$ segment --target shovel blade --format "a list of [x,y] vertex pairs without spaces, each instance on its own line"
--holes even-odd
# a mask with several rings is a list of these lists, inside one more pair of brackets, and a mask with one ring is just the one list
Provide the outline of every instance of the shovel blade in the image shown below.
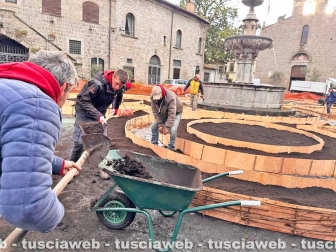
[[105,136],[106,135],[100,134],[91,134],[87,135],[83,135],[82,137],[82,141],[84,148],[84,150],[88,152],[89,154],[88,160],[91,165],[95,167],[106,157],[109,151],[110,143],[110,139]]

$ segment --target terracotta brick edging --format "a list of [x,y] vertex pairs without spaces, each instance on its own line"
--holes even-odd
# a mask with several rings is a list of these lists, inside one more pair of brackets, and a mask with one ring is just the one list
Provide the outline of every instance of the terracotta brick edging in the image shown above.
[[236,206],[203,211],[202,213],[208,216],[248,226],[261,228],[273,231],[313,238],[323,240],[334,241],[336,238],[335,228],[336,214],[336,210],[303,206],[285,203],[265,198],[250,197],[250,196],[232,193],[212,188],[204,187],[202,191],[197,192],[191,204],[194,206],[199,206],[235,200],[257,200],[261,201],[261,207],[244,207]]
[[[264,198],[251,197],[246,195],[237,194],[211,188],[203,187],[203,189],[196,194],[191,204],[196,206],[228,201],[233,200],[260,200],[262,204],[260,207],[229,207],[203,211],[203,214],[213,217],[243,225],[256,227],[289,234],[293,234],[317,239],[334,241],[336,235],[334,231],[335,227],[336,211],[328,209],[309,207],[285,203]],[[156,154],[162,158],[172,160],[197,167],[204,172],[204,168],[209,167],[211,169],[213,164],[184,155],[154,145],[136,136],[131,130],[135,128],[144,127],[152,123],[154,119],[151,115],[147,115],[129,120],[125,125],[125,136],[131,139],[133,143],[153,150]],[[288,178],[293,176],[274,174],[277,178],[266,178],[265,173],[259,172],[265,180],[259,182],[279,180],[289,182]],[[314,186],[313,180],[309,178],[300,178],[305,180],[305,187],[309,187]],[[228,170],[232,167],[219,166],[225,170],[208,171],[209,172],[224,172]],[[255,171],[244,171],[247,175],[246,179],[251,176],[250,172],[257,172]],[[318,186],[326,185],[327,180],[319,179],[322,183]],[[187,145],[184,139],[179,139],[179,144]],[[328,184],[336,185],[335,179]],[[332,189],[336,192],[336,186]],[[199,163],[204,162],[203,166]],[[241,178],[240,174],[237,178]]]
[[[156,154],[163,158],[194,166],[207,173],[220,173],[232,170],[244,170],[244,173],[236,178],[268,185],[276,185],[288,188],[303,188],[316,186],[332,190],[336,192],[336,160],[317,160],[288,158],[276,157],[248,154],[213,147],[193,142],[185,139],[177,138],[175,146],[185,154],[176,153],[152,144],[138,137],[130,131],[134,128],[144,127],[152,123],[154,119],[150,114],[144,116],[135,118],[128,121],[125,126],[125,133],[127,137],[131,138],[134,143],[147,148],[151,148]],[[161,140],[164,144],[168,144],[169,136],[160,135]]]
[[[323,148],[324,144],[323,140],[317,136],[305,131],[281,125],[278,125],[271,122],[260,122],[244,120],[224,119],[200,119],[198,120],[192,121],[187,124],[187,132],[191,134],[195,134],[199,138],[208,143],[213,144],[222,144],[228,146],[232,146],[242,148],[247,148],[261,151],[271,153],[304,153],[309,154],[315,151],[319,151]],[[308,146],[288,146],[272,145],[257,143],[242,141],[219,137],[204,133],[193,128],[191,126],[200,123],[233,123],[264,127],[279,130],[283,130],[295,133],[304,135],[317,141],[319,143],[314,145]]]

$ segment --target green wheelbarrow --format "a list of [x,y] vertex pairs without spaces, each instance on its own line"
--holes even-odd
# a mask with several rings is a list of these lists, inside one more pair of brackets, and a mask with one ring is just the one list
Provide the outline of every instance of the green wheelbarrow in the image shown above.
[[[197,191],[202,190],[202,184],[224,176],[242,174],[242,170],[223,173],[202,180],[200,170],[194,167],[156,157],[151,156],[125,150],[110,150],[106,157],[98,166],[110,175],[115,182],[90,209],[91,212],[96,212],[99,221],[107,227],[111,229],[122,229],[130,225],[134,219],[137,212],[145,215],[147,219],[149,230],[150,242],[155,243],[154,231],[151,217],[147,210],[158,210],[165,217],[173,216],[176,212],[180,213],[171,239],[169,248],[164,250],[153,247],[158,251],[170,251],[174,246],[182,221],[183,216],[188,213],[212,209],[238,205],[245,206],[260,206],[260,201],[232,201],[196,207],[188,208]],[[108,160],[121,158],[127,155],[132,159],[141,162],[150,172],[154,179],[145,179],[126,175],[116,172],[111,166],[107,165]],[[117,185],[123,192],[114,190]]]

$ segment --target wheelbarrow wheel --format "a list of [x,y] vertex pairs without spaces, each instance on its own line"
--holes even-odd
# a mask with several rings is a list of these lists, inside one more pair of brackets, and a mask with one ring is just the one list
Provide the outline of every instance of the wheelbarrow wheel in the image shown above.
[[[117,230],[122,229],[128,226],[132,223],[134,219],[136,214],[135,212],[119,211],[97,211],[96,214],[100,222],[108,228]],[[135,206],[131,200],[125,195],[120,193],[113,193],[106,198],[100,205],[99,207],[110,208],[135,208]]]
[[171,217],[178,211],[169,211],[159,210],[160,214],[165,217]]

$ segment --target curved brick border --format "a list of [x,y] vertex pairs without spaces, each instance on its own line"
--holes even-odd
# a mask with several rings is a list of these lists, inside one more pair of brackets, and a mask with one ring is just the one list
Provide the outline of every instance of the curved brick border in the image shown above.
[[[274,124],[270,122],[260,122],[244,120],[222,119],[201,119],[199,120],[192,121],[187,124],[187,132],[191,134],[195,134],[199,138],[208,143],[213,144],[222,144],[228,146],[232,146],[242,148],[246,148],[263,151],[269,153],[304,153],[309,154],[313,152],[322,150],[324,145],[324,141],[320,138],[308,132],[301,130],[281,125]],[[227,138],[218,137],[208,134],[204,133],[193,128],[191,126],[200,123],[233,123],[264,127],[265,128],[272,128],[272,129],[289,131],[290,132],[304,135],[315,140],[320,143],[310,146],[286,146],[272,145],[257,143],[242,141],[235,140]]]
[[[175,146],[183,151],[184,155],[159,147],[141,139],[129,131],[134,128],[144,127],[150,124],[154,120],[150,114],[142,117],[135,118],[128,121],[125,126],[125,133],[127,137],[131,138],[134,143],[147,148],[151,148],[156,154],[163,158],[173,160],[199,168],[202,172],[211,173],[221,173],[230,170],[244,170],[244,174],[237,177],[238,179],[270,185],[277,185],[289,188],[303,188],[315,186],[330,189],[336,192],[336,160],[317,160],[273,157],[243,153],[217,148],[193,142],[185,139],[177,138]],[[161,142],[168,144],[169,136],[161,136]],[[329,132],[329,136],[336,137],[336,133]],[[318,178],[323,176],[323,179]]]
[[[245,195],[236,194],[211,188],[204,187],[202,191],[198,192],[195,196],[192,203],[195,206],[227,201],[235,199],[247,199],[260,200],[263,206],[256,208],[252,208],[232,207],[220,209],[209,210],[202,212],[206,215],[232,222],[244,225],[256,227],[289,234],[294,234],[306,237],[333,241],[336,237],[334,230],[335,215],[336,211],[328,209],[309,207],[299,205],[289,204],[264,198],[258,198]],[[153,116],[148,115],[128,120],[125,126],[125,134],[136,144],[147,148],[151,148],[156,154],[162,158],[178,161],[178,162],[195,166],[204,171],[200,165],[201,161],[196,159],[190,160],[190,157],[156,146],[138,137],[130,131],[130,129],[148,126],[153,120]],[[305,181],[305,187],[314,186],[316,179],[304,178],[300,178],[301,182]],[[319,180],[324,183],[315,186],[323,187],[327,184],[335,186],[335,178],[329,183],[325,180]],[[282,175],[277,176],[281,176],[281,180],[287,183],[292,176]],[[245,178],[251,176],[250,172],[256,171],[244,171]],[[211,167],[211,163],[207,163],[204,167]],[[226,170],[216,172],[223,172],[228,170]],[[334,190],[336,192],[336,185]]]

